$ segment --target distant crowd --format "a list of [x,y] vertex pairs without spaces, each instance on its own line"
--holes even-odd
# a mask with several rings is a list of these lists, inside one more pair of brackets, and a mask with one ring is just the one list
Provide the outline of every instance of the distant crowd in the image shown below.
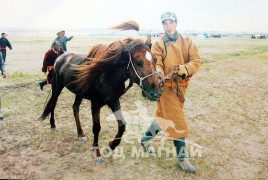
[[42,71],[43,72],[46,74],[48,71],[47,78],[39,82],[40,89],[43,90],[43,87],[47,84],[49,83],[50,85],[52,82],[53,72],[54,64],[57,58],[58,57],[62,54],[67,51],[67,41],[70,41],[73,37],[74,36],[66,37],[65,35],[65,31],[64,30],[60,31],[56,34],[57,36],[53,42],[50,49],[46,52],[43,62]]
[[[53,65],[58,56],[62,54],[67,51],[67,42],[74,38],[72,37],[74,36],[67,37],[64,30],[60,31],[56,34],[57,36],[54,40],[51,45],[51,47],[46,53],[43,60],[42,72],[46,73],[48,72],[47,78],[46,80],[42,80],[39,84],[40,85],[40,89],[43,90],[43,86],[48,83],[51,83]],[[2,34],[1,32],[0,45],[0,69],[2,77],[5,78],[7,77],[6,68],[6,51],[8,47],[11,51],[12,50],[12,46],[8,39],[7,38],[7,34],[3,32]]]

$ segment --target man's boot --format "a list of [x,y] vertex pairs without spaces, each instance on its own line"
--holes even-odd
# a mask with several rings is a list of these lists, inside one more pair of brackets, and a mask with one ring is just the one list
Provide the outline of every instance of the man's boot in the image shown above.
[[141,140],[141,144],[144,148],[145,151],[150,155],[151,155],[155,154],[155,150],[153,146],[150,143],[150,142],[158,133],[159,131],[160,133],[161,129],[158,125],[156,121],[154,120],[151,124],[149,128],[147,130],[142,136]]
[[4,70],[3,74],[3,78],[6,78],[6,72]]
[[196,173],[196,169],[195,168],[190,162],[187,156],[188,156],[188,155],[185,143],[185,138],[183,137],[181,138],[180,138],[173,140],[175,148],[176,148],[176,150],[178,158],[178,167],[184,171],[184,172],[189,173]]
[[185,158],[184,161],[181,162],[179,161],[178,165],[180,169],[181,169],[185,172],[187,173],[191,173],[195,174],[196,173],[196,169],[195,168],[190,162],[188,158]]
[[40,89],[43,90],[43,88],[47,83],[47,81],[45,80],[43,80],[39,82]]
[[3,72],[1,73],[4,79],[5,77],[6,79],[6,72],[5,71],[1,71]]

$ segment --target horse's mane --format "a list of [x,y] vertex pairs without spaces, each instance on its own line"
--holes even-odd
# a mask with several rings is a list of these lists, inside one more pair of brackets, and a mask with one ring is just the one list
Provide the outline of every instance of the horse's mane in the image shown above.
[[126,39],[122,41],[117,41],[110,44],[111,45],[106,45],[100,44],[92,47],[89,52],[86,56],[85,58],[89,60],[88,63],[83,64],[75,67],[75,68],[78,72],[76,79],[73,83],[76,84],[77,88],[83,92],[86,92],[91,85],[100,75],[102,73],[112,68],[112,66],[116,64],[120,58],[122,53],[124,50],[124,45],[128,43],[125,43],[131,40],[130,39]]
[[[112,67],[118,64],[123,52],[126,51],[130,51],[130,49],[134,47],[138,45],[145,45],[142,40],[130,38],[127,38],[121,41],[116,41],[108,45],[99,44],[92,47],[84,59],[89,59],[88,63],[83,64],[75,67],[78,72],[76,79],[73,83],[77,85],[77,90],[81,90],[83,93],[87,91],[92,84],[101,74],[101,73],[106,72],[112,69]],[[139,30],[139,25],[134,21],[126,21],[119,25],[113,27],[113,29],[130,30],[130,29],[135,30]]]

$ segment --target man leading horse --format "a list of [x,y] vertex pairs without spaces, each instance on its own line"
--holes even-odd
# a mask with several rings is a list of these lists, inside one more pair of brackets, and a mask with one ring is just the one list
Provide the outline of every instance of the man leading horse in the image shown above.
[[[154,138],[159,131],[164,130],[168,136],[173,141],[178,155],[179,167],[185,171],[191,173],[195,173],[196,171],[195,167],[190,163],[187,157],[187,152],[185,143],[185,139],[189,133],[187,122],[184,113],[184,108],[185,94],[191,78],[199,69],[201,64],[201,60],[198,49],[192,41],[187,37],[185,37],[176,31],[177,25],[177,17],[175,13],[171,12],[166,12],[161,17],[162,26],[165,32],[152,46],[151,50],[156,59],[156,69],[165,79],[163,90],[163,94],[157,104],[158,106],[156,113],[156,117],[142,137],[141,142],[148,154],[155,152],[154,148],[150,145],[150,141]],[[148,38],[146,44],[150,46],[150,38]]]

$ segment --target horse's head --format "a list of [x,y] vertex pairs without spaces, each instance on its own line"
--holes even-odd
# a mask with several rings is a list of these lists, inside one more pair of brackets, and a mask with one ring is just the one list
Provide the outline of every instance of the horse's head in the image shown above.
[[128,43],[128,47],[129,47],[128,51],[129,55],[128,69],[132,69],[130,71],[130,79],[141,87],[144,92],[145,95],[151,100],[158,100],[160,97],[162,93],[161,84],[161,78],[155,69],[151,51],[145,44],[142,40],[138,39],[134,39]]

